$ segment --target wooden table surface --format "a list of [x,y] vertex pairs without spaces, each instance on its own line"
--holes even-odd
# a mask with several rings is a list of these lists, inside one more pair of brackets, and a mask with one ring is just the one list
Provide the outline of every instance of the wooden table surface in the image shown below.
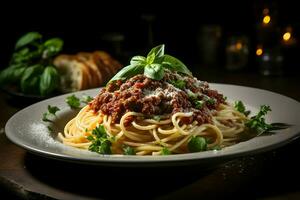
[[[24,199],[128,199],[210,199],[230,197],[249,199],[300,199],[300,166],[299,162],[300,143],[299,139],[285,146],[275,150],[253,156],[241,157],[212,169],[204,169],[196,165],[185,167],[151,168],[119,168],[79,165],[43,158],[29,153],[7,140],[4,131],[5,123],[13,114],[26,105],[24,102],[13,102],[8,95],[0,92],[0,195],[9,195],[10,199],[18,197]],[[236,84],[266,89],[286,95],[300,101],[299,76],[277,77],[265,77],[250,73],[228,73],[220,71],[210,71],[202,70],[196,76],[204,80],[212,82]]]

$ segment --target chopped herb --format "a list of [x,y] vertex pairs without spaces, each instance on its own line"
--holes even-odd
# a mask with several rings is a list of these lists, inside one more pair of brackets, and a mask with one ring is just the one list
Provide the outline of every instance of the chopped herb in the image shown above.
[[99,125],[94,129],[92,131],[92,135],[91,135],[86,138],[92,142],[93,143],[89,146],[89,150],[100,154],[111,154],[111,141],[108,139],[106,131],[103,125]]
[[226,101],[227,100],[227,96],[223,96],[223,100]]
[[80,107],[80,99],[74,95],[70,95],[72,96],[68,96],[66,99],[66,103],[73,109],[76,109]]
[[212,105],[216,103],[216,100],[213,98],[207,98],[206,103],[210,105]]
[[154,115],[153,118],[155,121],[160,121],[161,120],[161,116],[159,115]]
[[197,100],[198,95],[189,90],[187,90],[187,95],[188,93],[189,100],[193,102]]
[[174,80],[170,81],[171,84],[175,86],[175,87],[180,89],[183,90],[185,88],[186,84],[186,82],[182,80],[177,79],[179,80]]
[[53,130],[51,126],[47,126],[47,129],[51,132],[53,132]]
[[54,115],[56,115],[56,112],[60,110],[58,107],[54,106],[53,107],[50,105],[48,105],[48,112]]
[[93,98],[92,97],[87,95],[83,95],[81,101],[82,102],[86,104],[87,104],[93,100]]
[[246,115],[247,117],[250,113],[250,110],[246,111],[246,108],[242,101],[235,101],[234,106],[236,110]]
[[260,110],[256,116],[251,117],[251,118],[247,123],[246,121],[246,126],[250,128],[251,129],[255,130],[258,134],[259,135],[263,133],[268,131],[273,128],[271,124],[267,124],[264,117],[267,113],[268,111],[272,111],[271,110],[270,106],[262,105],[260,108]]
[[202,101],[195,101],[195,108],[198,109],[202,109],[204,104],[205,103],[201,100]]
[[188,143],[188,148],[190,152],[198,152],[207,150],[207,143],[205,138],[204,137],[196,136],[192,136],[189,142]]
[[50,105],[48,105],[48,109],[47,112],[43,113],[43,115],[42,120],[46,122],[53,122],[53,118],[56,116],[56,112],[60,110],[58,107],[54,106],[53,107]]
[[135,155],[136,154],[135,149],[127,145],[124,145],[123,147],[123,151],[124,155]]
[[171,153],[171,152],[167,147],[163,147],[163,149],[161,151],[161,155],[170,155]]

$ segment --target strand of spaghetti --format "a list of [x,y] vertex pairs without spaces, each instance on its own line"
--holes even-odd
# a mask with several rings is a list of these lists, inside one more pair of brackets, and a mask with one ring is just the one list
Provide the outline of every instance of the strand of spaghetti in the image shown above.
[[153,119],[145,119],[144,121],[148,123],[157,124],[158,125],[162,125],[171,123],[171,119],[161,120],[162,121],[157,121]]
[[149,130],[150,134],[151,132],[153,136],[156,141],[156,142],[160,142],[161,140],[158,136],[156,130],[157,129],[155,129]]
[[178,117],[190,117],[194,114],[192,112],[186,113],[179,112],[174,114],[173,114],[172,118],[172,122],[174,126],[175,126],[179,133],[181,133],[183,135],[189,135],[190,133],[191,132],[187,132],[182,129],[179,125],[178,121],[175,119]]
[[163,142],[167,142],[174,139],[181,137],[183,136],[177,132],[175,132],[175,133],[161,140]]
[[132,124],[136,129],[143,130],[152,130],[156,128],[158,126],[156,125],[147,125],[145,126],[137,124],[134,120],[132,123]]
[[160,126],[158,129],[158,132],[165,135],[169,135],[177,132],[177,131],[176,127],[173,127],[173,129],[168,129],[170,130],[162,129]]
[[[199,127],[203,126],[207,128],[205,130],[209,129],[208,128],[212,129],[215,134],[216,135],[215,140],[213,143],[206,145],[209,147],[213,147],[222,143],[223,139],[223,137],[222,133],[218,127],[214,125],[208,124],[204,124]],[[197,131],[196,135],[201,135],[202,130],[199,134],[199,132],[197,130],[196,133]]]
[[144,146],[140,146],[136,147],[136,150],[139,151],[158,151],[163,149],[163,147],[154,145],[142,145]]
[[126,130],[124,123],[126,118],[130,116],[141,116],[143,115],[138,113],[132,112],[127,112],[127,113],[123,115],[120,121],[120,127],[123,132],[125,136],[135,141],[141,141],[141,142],[146,140],[149,139],[149,136],[145,136],[145,135],[138,134],[134,132]]

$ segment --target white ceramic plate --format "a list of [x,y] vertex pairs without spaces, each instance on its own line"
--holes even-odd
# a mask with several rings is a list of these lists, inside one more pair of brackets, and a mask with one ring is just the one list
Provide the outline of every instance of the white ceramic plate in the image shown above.
[[[271,106],[272,112],[268,114],[267,122],[279,122],[291,124],[290,128],[278,131],[272,135],[257,137],[247,141],[223,149],[219,151],[211,151],[196,153],[191,153],[178,155],[160,156],[134,156],[112,155],[101,155],[91,152],[85,150],[81,150],[61,144],[56,138],[57,132],[62,130],[67,121],[74,117],[78,111],[72,111],[65,102],[65,98],[71,94],[63,95],[48,99],[32,105],[20,111],[10,118],[6,125],[5,130],[7,137],[13,142],[31,152],[43,156],[51,158],[74,162],[103,165],[126,166],[150,166],[173,165],[185,165],[195,163],[206,165],[216,164],[227,160],[246,155],[254,154],[273,149],[288,143],[297,138],[300,134],[300,103],[288,97],[279,94],[264,90],[240,86],[221,84],[209,84],[212,88],[216,89],[232,100],[242,100],[253,113],[256,113],[260,105],[265,104]],[[47,109],[47,105],[58,106],[61,110],[55,123],[52,127],[56,133],[52,134],[47,130],[47,123],[41,121],[42,115]],[[99,89],[94,89],[73,93],[79,96],[83,94],[94,96],[98,94]]]

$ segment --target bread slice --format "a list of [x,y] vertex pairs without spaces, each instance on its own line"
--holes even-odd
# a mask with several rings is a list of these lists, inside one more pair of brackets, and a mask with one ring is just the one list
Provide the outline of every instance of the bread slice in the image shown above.
[[63,92],[70,92],[82,90],[82,89],[87,88],[87,71],[85,66],[73,56],[67,55],[60,55],[54,59],[54,64],[57,68],[59,72],[60,76],[60,90]]
[[107,53],[103,51],[96,51],[93,53],[98,55],[101,60],[102,58],[102,60],[106,66],[107,66],[111,69],[112,75],[113,75],[118,72],[118,71],[121,67],[122,65],[116,60]]
[[89,71],[92,78],[90,87],[92,88],[100,86],[102,82],[102,77],[101,73],[98,68],[96,64],[93,60],[93,58],[92,53],[85,52],[81,52],[77,54],[77,58],[81,61],[85,63],[89,68]]

